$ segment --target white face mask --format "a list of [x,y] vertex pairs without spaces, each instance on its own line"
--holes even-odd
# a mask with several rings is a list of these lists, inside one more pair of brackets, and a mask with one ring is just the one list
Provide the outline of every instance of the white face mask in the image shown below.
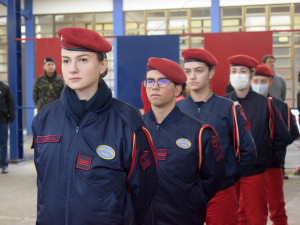
[[230,82],[232,86],[236,89],[242,89],[246,88],[250,85],[249,80],[250,75],[246,74],[242,74],[236,73],[238,74],[230,74]]
[[268,84],[252,84],[252,89],[256,92],[263,95],[268,91]]

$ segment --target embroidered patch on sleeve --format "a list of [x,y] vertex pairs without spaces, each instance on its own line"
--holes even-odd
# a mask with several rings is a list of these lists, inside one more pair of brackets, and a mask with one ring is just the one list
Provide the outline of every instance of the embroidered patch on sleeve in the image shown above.
[[143,152],[140,157],[140,163],[143,170],[145,170],[151,163],[149,155],[149,152],[147,151],[143,151]]
[[249,131],[251,128],[251,121],[250,121],[246,119],[244,119],[243,124],[245,131]]
[[218,145],[218,138],[216,136],[212,136],[211,141],[212,148],[213,147],[217,147]]
[[280,111],[277,111],[278,116],[279,120],[283,120],[283,117]]
[[51,142],[56,143],[60,142],[61,136],[55,135],[48,135],[46,136],[37,136],[36,143],[46,143]]
[[215,146],[214,154],[216,161],[218,161],[223,158],[223,153],[221,147],[217,146],[216,148]]
[[90,168],[91,162],[92,161],[92,157],[85,156],[83,155],[79,155],[78,158],[76,168],[84,170],[87,170],[87,172]]
[[157,152],[157,160],[160,160],[165,161],[167,157],[167,149],[158,149]]

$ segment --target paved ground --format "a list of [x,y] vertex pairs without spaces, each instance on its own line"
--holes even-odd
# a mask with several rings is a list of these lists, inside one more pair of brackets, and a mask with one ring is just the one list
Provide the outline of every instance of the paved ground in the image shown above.
[[[5,175],[0,174],[0,225],[31,225],[35,224],[36,212],[36,200],[37,196],[36,179],[36,173],[33,161],[33,151],[30,150],[31,140],[31,136],[25,136],[24,139],[25,143],[24,144],[25,148],[24,155],[27,160],[16,164],[9,164],[9,173]],[[300,141],[295,141],[292,145],[288,147],[286,162],[286,168],[290,179],[284,181],[284,189],[286,204],[286,210],[287,212],[289,225],[300,225],[300,176],[295,174],[295,168],[300,165],[299,159],[300,159],[299,151]],[[268,225],[272,224],[269,220]]]

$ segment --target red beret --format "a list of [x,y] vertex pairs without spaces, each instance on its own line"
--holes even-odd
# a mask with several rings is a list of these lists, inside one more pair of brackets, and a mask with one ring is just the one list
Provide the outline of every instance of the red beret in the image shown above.
[[259,64],[257,60],[249,56],[245,55],[236,55],[232,56],[227,59],[231,66],[235,65],[244,66],[250,68],[256,68],[258,65]]
[[274,77],[275,75],[273,70],[268,67],[264,65],[260,65],[256,67],[255,71],[255,75],[257,76],[261,76]]
[[203,49],[195,48],[191,48],[182,51],[182,56],[184,59],[184,61],[195,60],[195,59],[203,62],[211,66],[217,66],[218,64],[218,62],[214,56],[208,51]]
[[158,58],[151,57],[148,61],[147,68],[148,72],[151,69],[156,69],[168,78],[175,83],[181,84],[185,83],[187,79],[183,69],[182,68],[179,64],[173,61],[163,58]]
[[106,53],[111,51],[112,47],[110,43],[98,33],[95,31],[84,28],[74,27],[70,27],[68,28],[63,28],[58,30],[58,35],[61,40],[62,49],[63,48],[67,50],[80,51],[92,51],[102,53]]

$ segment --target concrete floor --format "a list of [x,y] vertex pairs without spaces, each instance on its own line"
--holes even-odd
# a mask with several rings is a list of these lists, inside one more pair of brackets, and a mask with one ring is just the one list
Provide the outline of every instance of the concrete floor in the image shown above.
[[[0,225],[30,225],[35,224],[36,214],[36,200],[37,196],[36,179],[36,173],[33,161],[33,150],[30,149],[31,141],[31,136],[24,136],[24,147],[25,145],[24,155],[27,160],[16,164],[9,164],[9,174],[0,174]],[[284,191],[289,225],[300,225],[300,176],[295,173],[295,168],[300,166],[299,158],[300,158],[299,151],[300,141],[296,141],[288,147],[286,162],[286,169],[290,179],[284,181]],[[268,225],[272,224],[269,220]]]

